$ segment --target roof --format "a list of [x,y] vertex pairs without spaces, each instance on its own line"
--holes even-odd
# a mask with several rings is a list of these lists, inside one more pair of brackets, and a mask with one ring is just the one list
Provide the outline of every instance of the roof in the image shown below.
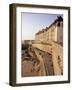
[[40,30],[42,31],[37,32],[36,35],[40,35],[38,34],[45,32],[43,31],[47,31],[50,27],[58,22],[64,21],[62,20],[64,19],[60,16],[57,16],[57,20],[56,18],[53,23],[48,27],[45,27],[47,28]]

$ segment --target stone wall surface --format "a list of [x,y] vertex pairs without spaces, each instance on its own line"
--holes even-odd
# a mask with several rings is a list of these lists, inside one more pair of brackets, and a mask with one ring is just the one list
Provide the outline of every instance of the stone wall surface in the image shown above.
[[38,43],[33,44],[31,45],[35,48],[37,48],[43,51],[50,53],[52,56],[53,65],[54,69],[54,73],[55,75],[59,75],[63,74],[63,46],[55,42],[51,42],[51,45]]

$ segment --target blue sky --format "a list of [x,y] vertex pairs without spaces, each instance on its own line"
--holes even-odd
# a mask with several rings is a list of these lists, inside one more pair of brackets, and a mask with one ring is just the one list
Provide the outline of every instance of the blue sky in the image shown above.
[[44,28],[49,26],[57,17],[58,16],[63,16],[59,14],[60,15],[56,14],[47,14],[33,13],[22,13],[22,22],[21,20],[22,26],[22,40],[34,40],[35,38],[35,33],[36,33],[40,30]]

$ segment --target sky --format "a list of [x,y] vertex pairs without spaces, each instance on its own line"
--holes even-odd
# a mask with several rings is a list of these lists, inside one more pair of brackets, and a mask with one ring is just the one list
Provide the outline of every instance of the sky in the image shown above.
[[33,13],[24,13],[24,11],[21,15],[22,21],[21,19],[22,27],[22,40],[34,40],[35,38],[35,33],[36,33],[44,28],[48,27],[57,17],[58,16],[63,16],[59,14],[47,14]]

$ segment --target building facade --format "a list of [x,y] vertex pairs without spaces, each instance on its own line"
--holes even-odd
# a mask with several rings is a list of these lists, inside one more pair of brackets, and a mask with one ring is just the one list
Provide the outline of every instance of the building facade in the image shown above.
[[57,18],[50,26],[45,28],[46,29],[43,29],[40,31],[36,33],[35,38],[36,40],[42,42],[46,42],[46,43],[50,41],[54,41],[62,44],[63,42],[63,18],[61,16],[57,17]]

